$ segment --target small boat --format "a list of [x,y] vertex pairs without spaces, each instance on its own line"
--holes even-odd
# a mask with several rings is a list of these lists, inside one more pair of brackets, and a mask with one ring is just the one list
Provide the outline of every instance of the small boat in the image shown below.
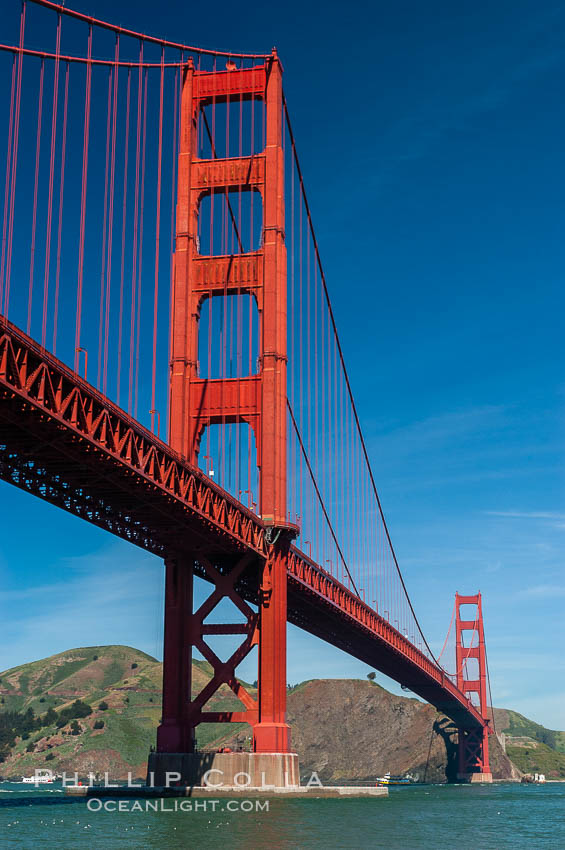
[[52,784],[54,780],[53,779],[53,775],[51,771],[46,769],[36,769],[34,776],[28,777],[22,777],[22,782],[30,784]]
[[412,784],[412,778],[410,775],[402,776],[392,776],[389,771],[382,777],[377,777],[375,785],[378,786],[401,785],[408,785]]

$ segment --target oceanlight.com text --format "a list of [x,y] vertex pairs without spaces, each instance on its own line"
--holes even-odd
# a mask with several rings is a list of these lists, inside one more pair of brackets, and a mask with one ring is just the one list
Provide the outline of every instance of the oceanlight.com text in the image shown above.
[[90,812],[97,813],[101,811],[116,813],[141,813],[148,812],[179,813],[207,813],[219,811],[252,813],[250,812],[269,812],[269,800],[206,800],[172,799],[122,800],[110,799],[104,800],[94,797],[87,800],[87,807]]

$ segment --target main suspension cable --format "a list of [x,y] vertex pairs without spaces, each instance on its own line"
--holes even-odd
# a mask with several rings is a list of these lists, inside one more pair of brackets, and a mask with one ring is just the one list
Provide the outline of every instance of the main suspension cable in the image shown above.
[[346,572],[358,598],[362,599],[351,574],[328,514],[317,483],[297,424],[289,401],[287,398],[287,406],[295,432],[312,481],[313,485],[333,539],[341,558]]
[[283,92],[283,106],[304,204],[308,220],[310,231],[328,310],[351,405],[360,442],[367,467],[373,491],[395,566],[411,612],[418,630],[427,649],[432,659],[440,666],[431,649],[423,632],[407,591],[390,535],[376,486],[375,481],[354,398],[332,307],[326,280],[321,261],[320,253],[306,192],[290,118],[287,102]]

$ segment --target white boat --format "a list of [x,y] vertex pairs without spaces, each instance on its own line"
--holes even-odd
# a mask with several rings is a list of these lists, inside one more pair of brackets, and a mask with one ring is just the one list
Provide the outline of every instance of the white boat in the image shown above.
[[383,777],[377,777],[376,786],[401,785],[407,785],[412,784],[413,780],[411,776],[408,774],[404,776],[391,776],[390,772],[386,772]]
[[52,784],[54,780],[53,779],[53,775],[51,771],[46,769],[36,769],[34,776],[28,777],[22,777],[22,782],[32,784]]

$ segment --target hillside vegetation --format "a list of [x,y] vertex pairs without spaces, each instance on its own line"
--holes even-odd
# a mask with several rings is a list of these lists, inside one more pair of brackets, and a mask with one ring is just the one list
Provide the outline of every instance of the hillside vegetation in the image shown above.
[[506,709],[494,709],[494,721],[498,732],[503,732],[506,737],[506,752],[516,766],[524,773],[544,773],[548,778],[565,779],[565,732],[550,730],[514,711]]
[[507,744],[506,749],[507,754],[516,766],[524,773],[544,773],[546,778],[565,779],[565,754],[555,750],[542,743],[533,740],[529,742]]
[[[74,649],[0,673],[0,773],[4,775],[29,774],[37,767],[48,767],[55,771],[77,772],[84,776],[90,771],[101,774],[108,770],[111,776],[124,777],[130,770],[134,776],[145,776],[148,751],[155,743],[156,730],[161,714],[162,665],[149,655],[127,646],[97,646]],[[225,687],[209,701],[210,711],[242,707],[234,695]],[[211,668],[207,662],[195,661],[193,665],[193,687],[199,691],[211,678]],[[199,728],[199,746],[205,746],[226,728],[219,724],[205,724]],[[72,708],[77,700],[88,706],[91,712],[77,712]],[[14,720],[12,733],[7,735],[1,720]]]
[[549,748],[565,752],[565,733],[548,729],[516,712],[508,709],[495,709],[494,714],[494,718],[497,729],[512,737],[526,736],[547,745]]
[[[99,646],[74,649],[0,673],[0,772],[4,777],[30,775],[38,767],[85,776],[90,772],[117,778],[145,777],[147,756],[156,739],[156,731],[161,715],[162,665],[155,658],[128,646]],[[392,773],[410,772],[422,781],[445,781],[456,777],[457,765],[456,731],[450,720],[417,699],[394,696],[373,681],[353,680],[309,680],[288,690],[288,718],[292,728],[293,747],[299,754],[303,776],[315,769],[325,783],[349,780],[370,781],[389,769]],[[511,711],[495,710],[496,730],[526,737],[527,747],[508,739],[508,753],[520,770],[564,777],[565,756],[554,748],[564,744],[561,736]],[[224,745],[249,747],[251,730],[246,724],[201,724],[196,732],[199,750],[214,749]],[[493,774],[500,779],[520,776],[501,748],[495,735],[491,737],[491,758]],[[240,703],[226,685],[204,707],[211,711],[242,709]],[[211,666],[205,661],[192,662],[193,692],[200,692],[213,676]],[[246,683],[248,691],[255,696],[255,689]]]

